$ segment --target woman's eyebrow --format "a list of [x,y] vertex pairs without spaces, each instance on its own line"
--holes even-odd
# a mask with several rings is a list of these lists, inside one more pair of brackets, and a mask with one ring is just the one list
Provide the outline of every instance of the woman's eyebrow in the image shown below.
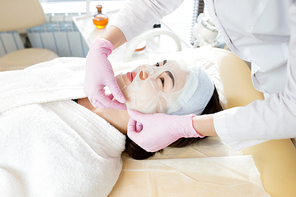
[[174,86],[174,82],[175,84],[174,78],[171,72],[169,71],[165,71],[165,72],[171,79],[173,83],[173,88]]

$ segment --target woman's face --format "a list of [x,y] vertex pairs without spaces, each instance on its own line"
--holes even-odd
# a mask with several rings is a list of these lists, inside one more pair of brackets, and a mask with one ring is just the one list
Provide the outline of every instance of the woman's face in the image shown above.
[[[138,67],[134,70],[132,72],[128,72],[122,76],[124,83],[125,84],[119,84],[119,85],[121,89],[125,86],[129,86],[133,81],[137,75],[138,73],[141,80],[144,80],[151,76],[151,75],[147,69],[146,71],[147,66],[145,65],[143,65]],[[171,72],[167,71],[163,71],[158,77],[157,75],[156,81],[159,88],[164,92],[169,92],[173,89],[174,83],[174,78]],[[164,60],[164,61],[156,63],[157,64],[151,65],[154,67],[161,67],[167,64],[167,60]]]
[[133,109],[139,111],[143,113],[157,113],[155,112],[167,113],[169,108],[176,107],[176,101],[181,93],[190,72],[185,66],[180,64],[180,62],[169,60],[165,60],[152,65],[143,65],[138,67],[133,71],[118,75],[116,77],[117,82],[122,92],[127,100],[126,104],[128,109]]

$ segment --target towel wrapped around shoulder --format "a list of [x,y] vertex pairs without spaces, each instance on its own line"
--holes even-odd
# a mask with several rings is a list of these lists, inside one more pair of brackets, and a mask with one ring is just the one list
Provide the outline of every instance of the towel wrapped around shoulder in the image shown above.
[[125,141],[125,136],[103,119],[82,106],[72,101],[72,99],[85,97],[83,89],[85,58],[60,58],[38,65],[22,71],[10,71],[0,73],[0,123],[0,196],[53,196],[58,197],[77,196],[108,196],[118,178],[122,168],[121,154],[124,149]]

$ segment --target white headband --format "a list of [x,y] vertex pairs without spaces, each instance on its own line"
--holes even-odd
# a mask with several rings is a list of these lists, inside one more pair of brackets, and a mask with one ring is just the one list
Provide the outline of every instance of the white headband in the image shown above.
[[167,114],[176,115],[184,115],[191,114],[200,115],[207,105],[213,94],[214,90],[214,85],[211,79],[204,69],[203,68],[199,66],[195,66],[195,67],[191,69],[192,71],[189,78],[184,87],[183,91],[179,97],[178,101],[183,103],[182,107],[178,110],[174,112],[170,112]]

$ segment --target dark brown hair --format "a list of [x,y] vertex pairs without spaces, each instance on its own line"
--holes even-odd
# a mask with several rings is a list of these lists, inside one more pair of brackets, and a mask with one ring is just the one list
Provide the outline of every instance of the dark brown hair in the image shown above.
[[[148,152],[143,149],[134,142],[127,136],[126,137],[125,152],[131,157],[138,160],[146,159],[155,154],[155,152]],[[218,93],[216,89],[215,87],[214,90],[212,97],[205,108],[201,114],[202,115],[206,114],[210,114],[221,111],[223,110],[220,104]],[[171,147],[182,147],[187,146],[199,140],[205,138],[181,138],[169,145]]]

